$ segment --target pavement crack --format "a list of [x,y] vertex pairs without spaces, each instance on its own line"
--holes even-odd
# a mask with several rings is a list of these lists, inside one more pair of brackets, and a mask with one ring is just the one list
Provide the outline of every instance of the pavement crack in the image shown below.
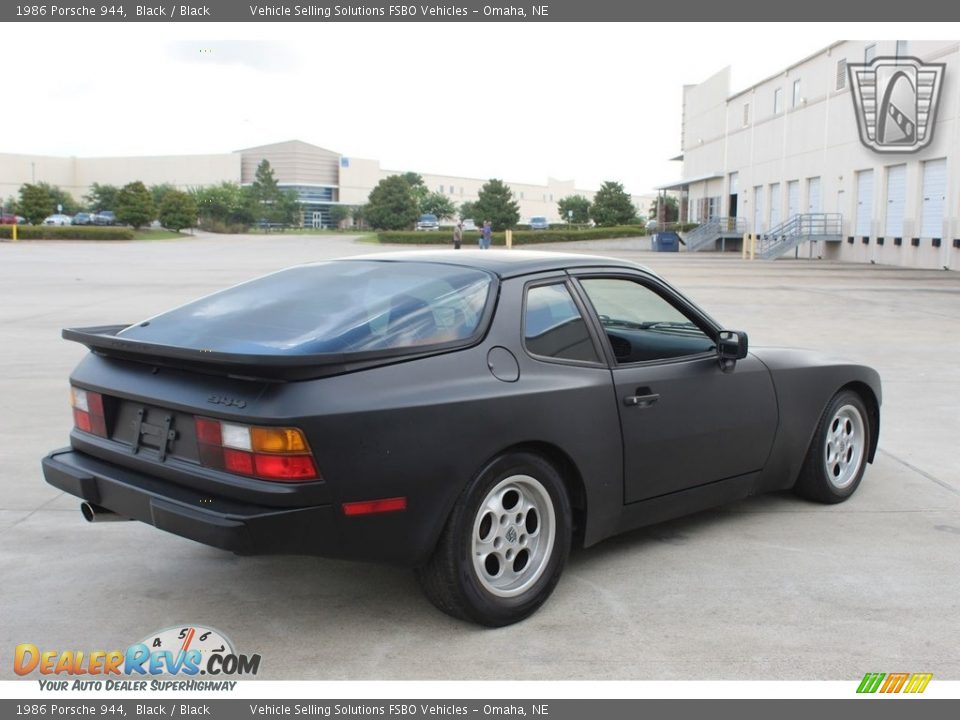
[[954,494],[960,495],[960,490],[949,483],[943,481],[910,463],[900,458],[888,451],[882,448],[877,451],[898,463]]

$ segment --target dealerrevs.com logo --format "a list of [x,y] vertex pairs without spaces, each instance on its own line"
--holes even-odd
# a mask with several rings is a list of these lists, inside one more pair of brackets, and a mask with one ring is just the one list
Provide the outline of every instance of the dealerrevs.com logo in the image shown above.
[[[33,643],[23,643],[16,646],[14,656],[14,672],[20,676],[41,675],[40,683],[43,690],[232,690],[237,682],[222,680],[223,677],[252,676],[258,674],[261,658],[259,654],[238,654],[227,637],[215,629],[195,624],[168,628],[151,634],[123,650],[106,650],[42,649]],[[183,676],[188,680],[159,680],[157,676]],[[198,680],[196,676],[205,676],[205,680]]]
[[924,63],[913,57],[877,57],[867,64],[847,64],[861,143],[879,153],[914,153],[932,143],[945,68],[944,63]]
[[910,673],[898,672],[896,673],[866,673],[858,688],[856,693],[867,693],[896,694],[900,693],[911,694],[922,694],[932,678],[932,673]]

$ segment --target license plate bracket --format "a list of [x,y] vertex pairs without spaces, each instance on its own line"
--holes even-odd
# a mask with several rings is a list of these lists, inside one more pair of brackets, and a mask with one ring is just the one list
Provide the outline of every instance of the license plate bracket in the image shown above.
[[155,449],[158,453],[158,458],[161,462],[165,460],[169,444],[176,439],[177,433],[173,426],[174,418],[173,414],[168,412],[163,414],[163,419],[160,425],[152,424],[147,422],[147,408],[142,407],[137,409],[136,416],[132,422],[133,426],[133,435],[131,448],[132,454],[138,454],[142,447],[155,448],[152,442],[144,442],[144,438],[152,438],[156,443]]

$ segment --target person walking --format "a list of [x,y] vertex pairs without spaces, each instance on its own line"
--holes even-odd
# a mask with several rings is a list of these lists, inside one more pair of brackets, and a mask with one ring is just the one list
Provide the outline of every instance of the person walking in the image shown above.
[[490,249],[492,240],[492,225],[490,220],[485,220],[482,228],[479,243],[480,245],[480,249]]
[[463,225],[462,221],[458,222],[454,229],[453,234],[453,239],[454,249],[457,250],[461,249],[462,240],[463,236]]

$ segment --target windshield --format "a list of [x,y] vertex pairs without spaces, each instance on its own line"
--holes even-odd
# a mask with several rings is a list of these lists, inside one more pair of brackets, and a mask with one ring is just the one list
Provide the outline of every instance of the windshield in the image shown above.
[[424,223],[436,223],[438,218],[434,215],[427,215],[421,215],[420,221]]
[[352,353],[423,347],[465,340],[477,333],[491,292],[492,277],[484,271],[429,263],[358,261],[341,261],[291,268],[219,292],[122,330],[120,337],[183,348],[230,353],[281,355],[285,354]]

